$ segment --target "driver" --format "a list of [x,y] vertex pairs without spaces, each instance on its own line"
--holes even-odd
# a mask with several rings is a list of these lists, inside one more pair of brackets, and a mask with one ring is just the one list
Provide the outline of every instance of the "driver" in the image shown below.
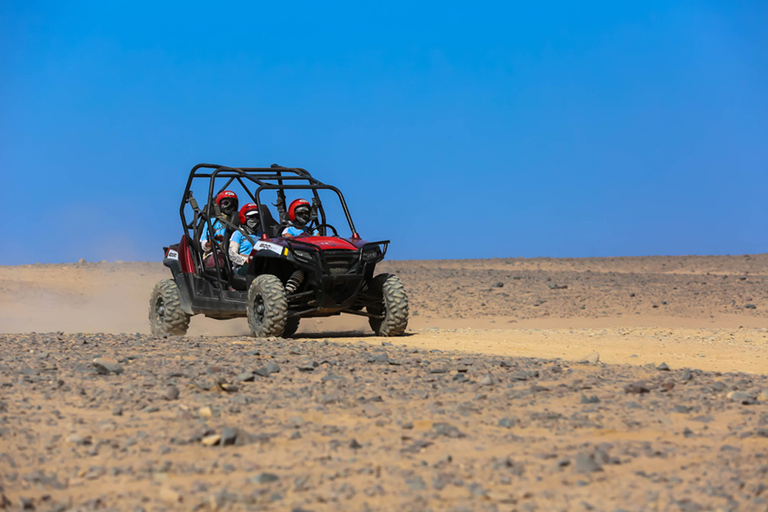
[[241,230],[244,230],[252,239],[260,237],[262,233],[260,229],[261,225],[258,206],[253,203],[247,203],[239,211],[240,229],[233,232],[230,241],[228,251],[229,256],[236,274],[242,275],[246,274],[251,253],[253,249],[253,243],[245,235]]
[[306,234],[317,235],[316,230],[310,232],[307,228],[307,224],[311,221],[311,207],[309,202],[304,199],[296,199],[289,205],[288,213],[290,224],[282,232],[282,237],[291,237],[298,236],[302,234]]
[[[215,202],[220,212],[220,217],[231,223],[233,220],[238,208],[238,197],[233,191],[225,190],[216,195]],[[227,226],[217,217],[212,223],[212,228],[214,232],[214,240],[220,243],[223,239],[227,230]],[[208,228],[203,230],[200,242],[204,252],[211,252],[211,244],[208,239]]]

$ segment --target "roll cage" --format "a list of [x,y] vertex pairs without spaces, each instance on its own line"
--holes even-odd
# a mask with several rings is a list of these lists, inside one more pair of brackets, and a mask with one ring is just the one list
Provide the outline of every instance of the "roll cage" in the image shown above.
[[[343,195],[340,190],[333,186],[325,184],[314,178],[305,169],[284,167],[274,164],[268,168],[235,168],[213,164],[202,163],[195,166],[190,173],[180,207],[180,214],[182,225],[187,232],[194,229],[198,220],[198,215],[203,215],[210,223],[210,219],[216,217],[216,207],[213,200],[218,193],[229,188],[233,182],[238,182],[261,211],[263,204],[260,198],[261,191],[275,189],[278,193],[277,209],[280,217],[279,223],[286,223],[285,190],[307,190],[312,192],[312,210],[313,218],[319,218],[319,224],[325,224],[327,219],[318,192],[322,189],[332,191],[337,195],[352,233],[357,233]],[[191,189],[193,180],[209,178],[208,200],[203,212],[198,208]],[[188,203],[193,209],[195,216],[191,222],[187,222],[185,208]],[[262,215],[260,219],[262,224],[262,232],[267,233],[266,218]],[[226,179],[225,184],[217,189],[216,179]],[[245,185],[247,181],[256,185],[255,191]]]
[[[198,274],[210,279],[214,276],[206,276],[202,256],[204,252],[198,241],[204,230],[208,233],[208,240],[213,240],[214,231],[213,227],[214,221],[220,220],[230,232],[238,229],[238,223],[236,218],[229,221],[223,219],[214,200],[217,194],[237,183],[245,191],[252,202],[257,204],[260,214],[262,238],[279,238],[283,227],[288,225],[285,194],[285,190],[303,190],[311,192],[312,221],[319,229],[321,235],[326,235],[327,217],[318,190],[327,190],[336,193],[353,238],[359,238],[343,195],[338,188],[321,182],[304,169],[285,167],[274,164],[268,168],[258,167],[239,168],[207,163],[201,163],[192,168],[189,175],[180,207],[180,219],[194,253]],[[201,210],[193,195],[192,186],[195,180],[208,180],[207,201]],[[262,202],[261,195],[266,190],[274,190],[278,193],[275,205],[279,218],[274,226],[268,224],[274,220],[269,210],[269,205]],[[216,281],[226,281],[227,270],[221,266],[218,258],[214,258]],[[194,213],[192,218],[188,219],[186,208],[188,204]],[[256,241],[252,235],[243,233],[254,245]],[[225,249],[224,258],[229,259]]]

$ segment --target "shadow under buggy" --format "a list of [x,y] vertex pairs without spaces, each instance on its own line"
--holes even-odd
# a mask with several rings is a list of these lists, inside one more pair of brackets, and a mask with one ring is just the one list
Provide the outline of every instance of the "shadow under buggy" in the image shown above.
[[[181,201],[180,216],[184,232],[179,243],[164,248],[164,265],[170,269],[173,278],[161,280],[153,289],[149,306],[149,319],[153,334],[183,335],[187,331],[191,316],[199,314],[218,319],[246,317],[254,337],[291,336],[297,331],[301,318],[330,316],[345,313],[368,317],[370,326],[377,335],[388,336],[403,335],[408,323],[408,301],[402,281],[394,274],[374,275],[376,264],[384,259],[389,241],[365,242],[357,232],[342,194],[337,188],[320,182],[303,169],[273,165],[267,168],[235,168],[210,164],[199,164],[191,170]],[[258,207],[261,235],[257,237],[240,225],[237,218],[224,219],[215,202],[216,195],[237,185]],[[311,198],[311,214],[306,233],[295,237],[282,237],[283,229],[290,225],[286,208],[286,192]],[[245,274],[235,273],[228,252],[229,236],[237,230],[254,245]],[[207,240],[214,241],[217,220],[226,231],[220,242],[212,242],[213,249],[206,254],[200,241],[205,233]],[[208,189],[205,205],[201,210],[192,192],[194,185]],[[327,214],[336,211],[335,222],[342,221],[348,225],[350,236],[342,237]],[[261,197],[275,196],[276,218]],[[331,211],[328,204],[329,197],[334,199]]]

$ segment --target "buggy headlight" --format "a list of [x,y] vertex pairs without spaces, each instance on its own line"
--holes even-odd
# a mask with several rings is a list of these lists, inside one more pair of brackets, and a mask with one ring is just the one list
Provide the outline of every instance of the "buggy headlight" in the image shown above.
[[312,260],[312,256],[309,252],[301,250],[295,250],[294,248],[293,254],[296,259],[303,262],[311,262]]
[[379,257],[381,253],[378,247],[374,247],[366,250],[363,252],[362,257],[364,261],[370,261],[375,259]]

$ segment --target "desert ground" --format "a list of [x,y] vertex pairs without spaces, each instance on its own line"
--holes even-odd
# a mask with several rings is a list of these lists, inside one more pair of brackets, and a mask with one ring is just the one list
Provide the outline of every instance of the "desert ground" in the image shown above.
[[373,337],[365,319],[350,317],[306,320],[293,338],[254,339],[244,319],[223,321],[194,317],[186,337],[150,336],[146,303],[155,282],[171,275],[160,263],[91,262],[0,266],[0,510],[230,510],[571,511],[713,510],[768,511],[768,255],[563,259],[506,259],[385,262],[380,269],[401,276],[410,298],[411,319],[405,337]]

